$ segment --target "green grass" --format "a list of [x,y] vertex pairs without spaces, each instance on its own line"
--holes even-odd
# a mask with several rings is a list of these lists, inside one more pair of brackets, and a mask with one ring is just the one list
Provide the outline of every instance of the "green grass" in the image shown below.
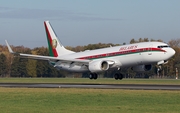
[[[180,106],[180,91],[153,90],[131,90],[109,89],[84,89],[66,88],[68,89],[60,88],[16,88],[0,88],[0,111],[4,113],[25,113],[23,112],[30,113],[34,112],[43,113],[58,113],[56,112],[65,113],[120,113],[118,112],[127,113],[156,113],[154,112],[163,113],[179,113],[180,109],[179,104]],[[130,79],[116,80],[108,78],[93,80],[86,78],[0,78],[0,83],[76,83],[99,84],[173,84],[171,85],[180,84],[180,80],[168,79]]]
[[0,111],[4,113],[51,113],[107,113],[156,113],[154,112],[163,113],[179,113],[180,109],[180,91],[176,91],[154,90],[128,90],[106,89],[78,89],[68,88],[70,89],[56,88],[52,89],[44,88],[0,88]]
[[116,80],[112,78],[99,78],[96,80],[91,80],[88,78],[0,78],[0,83],[78,83],[95,84],[162,84],[173,85],[177,84],[175,85],[180,85],[180,80],[170,79],[130,79]]

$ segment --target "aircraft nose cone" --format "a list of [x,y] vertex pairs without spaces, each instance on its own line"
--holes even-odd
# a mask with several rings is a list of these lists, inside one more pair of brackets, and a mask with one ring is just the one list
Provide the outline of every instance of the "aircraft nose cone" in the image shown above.
[[174,56],[175,54],[176,53],[174,49],[171,50],[171,55]]

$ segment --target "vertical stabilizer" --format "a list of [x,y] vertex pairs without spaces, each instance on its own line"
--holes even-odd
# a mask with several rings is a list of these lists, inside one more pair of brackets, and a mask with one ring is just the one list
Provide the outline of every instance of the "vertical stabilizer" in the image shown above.
[[74,53],[73,51],[68,50],[65,48],[64,47],[60,42],[57,37],[57,36],[54,31],[52,27],[51,26],[49,21],[45,21],[44,24],[47,37],[48,45],[49,49],[49,53],[51,57],[52,56],[56,57],[69,54]]

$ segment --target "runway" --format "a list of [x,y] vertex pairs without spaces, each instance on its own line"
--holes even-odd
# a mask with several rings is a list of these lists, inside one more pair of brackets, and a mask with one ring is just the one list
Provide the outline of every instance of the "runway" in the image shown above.
[[180,85],[160,85],[144,84],[69,84],[53,83],[0,83],[0,87],[4,87],[19,88],[85,88],[102,89],[129,89],[134,90],[132,89],[137,90],[180,90]]

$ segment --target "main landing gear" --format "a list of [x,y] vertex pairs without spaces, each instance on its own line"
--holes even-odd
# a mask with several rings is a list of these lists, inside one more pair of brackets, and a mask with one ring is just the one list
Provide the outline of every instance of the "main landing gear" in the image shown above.
[[[123,74],[119,73],[115,73],[114,76],[114,77],[117,81],[118,79],[121,80],[123,79]],[[89,76],[90,79],[95,79],[96,80],[98,78],[98,74],[96,73],[90,73]]]
[[92,79],[97,79],[98,77],[97,73],[90,73],[89,78]]
[[114,77],[117,81],[118,79],[121,80],[123,79],[123,74],[119,73],[115,73],[114,76]]

